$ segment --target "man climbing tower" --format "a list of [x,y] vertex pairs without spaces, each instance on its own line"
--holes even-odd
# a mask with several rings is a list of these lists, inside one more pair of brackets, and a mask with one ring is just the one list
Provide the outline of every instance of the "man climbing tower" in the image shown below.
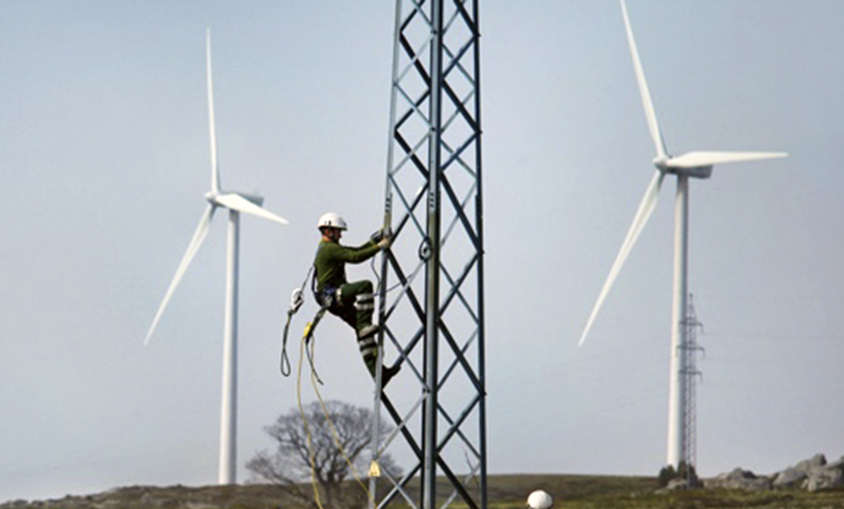
[[[348,227],[341,216],[335,213],[326,213],[319,219],[318,226],[321,236],[314,263],[317,284],[316,294],[320,304],[351,326],[356,332],[358,345],[365,364],[373,378],[376,376],[378,345],[376,337],[379,329],[378,325],[371,323],[374,310],[373,282],[366,280],[357,281],[350,283],[346,280],[345,263],[357,264],[368,260],[381,250],[389,247],[391,239],[388,232],[380,231],[375,233],[368,242],[358,247],[348,247],[340,244],[342,233]],[[388,367],[382,369],[382,389],[399,370],[400,366]]]

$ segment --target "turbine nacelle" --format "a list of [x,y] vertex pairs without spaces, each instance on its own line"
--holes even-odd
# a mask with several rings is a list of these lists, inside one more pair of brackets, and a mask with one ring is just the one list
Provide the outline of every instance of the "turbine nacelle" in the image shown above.
[[713,165],[707,165],[691,167],[680,166],[671,163],[673,163],[674,158],[668,158],[660,160],[658,158],[653,162],[659,171],[680,176],[686,176],[694,178],[705,179],[710,178],[713,169]]
[[706,179],[711,176],[713,168],[712,164],[697,166],[686,166],[682,164],[677,164],[678,161],[682,161],[683,156],[675,158],[668,155],[662,155],[654,158],[653,163],[659,172],[665,174],[682,175],[695,178]]
[[712,164],[707,166],[703,166],[690,168],[672,168],[673,172],[679,175],[684,175],[689,177],[701,179],[705,179],[710,178],[713,168]]
[[264,197],[257,195],[253,195],[242,193],[233,193],[209,191],[205,196],[205,200],[214,206],[226,206],[221,199],[221,197],[234,196],[238,196],[259,207],[263,206]]
[[263,206],[264,199],[261,195],[254,194],[236,193],[245,199],[250,202],[258,206]]

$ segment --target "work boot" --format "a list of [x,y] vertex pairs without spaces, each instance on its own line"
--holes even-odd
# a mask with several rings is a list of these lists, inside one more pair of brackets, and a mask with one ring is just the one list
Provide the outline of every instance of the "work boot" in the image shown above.
[[381,376],[381,385],[382,391],[392,378],[400,371],[401,367],[400,365],[396,365],[392,366],[383,366]]

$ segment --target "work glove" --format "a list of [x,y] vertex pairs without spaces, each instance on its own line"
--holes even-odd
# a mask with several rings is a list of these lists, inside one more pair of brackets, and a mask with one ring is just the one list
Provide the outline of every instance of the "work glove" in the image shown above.
[[391,232],[390,228],[384,229],[382,228],[375,232],[371,235],[370,240],[378,245],[382,249],[386,249],[390,244]]
[[380,246],[382,241],[385,239],[388,241],[386,245],[380,249],[382,249],[390,245],[389,239],[393,236],[393,232],[388,228],[381,228],[381,229],[369,236],[369,240],[376,243]]
[[390,236],[390,231],[382,228],[373,233],[370,237],[370,240],[375,243],[379,242],[384,238]]

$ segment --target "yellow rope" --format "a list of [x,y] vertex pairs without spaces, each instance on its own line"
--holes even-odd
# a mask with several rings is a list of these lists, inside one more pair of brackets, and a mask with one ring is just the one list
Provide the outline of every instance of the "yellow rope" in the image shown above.
[[[320,500],[318,484],[316,477],[316,466],[310,429],[302,401],[301,386],[301,377],[305,351],[309,343],[313,349],[314,342],[310,341],[315,323],[307,322],[302,338],[297,373],[297,399],[300,412],[306,432],[309,457],[311,468],[311,478],[314,491],[316,504],[320,509],[324,509]],[[355,479],[365,492],[369,501],[375,506],[375,499],[360,475],[339,439],[339,435],[329,413],[318,387],[318,379],[312,365],[311,374],[311,382],[315,393],[321,406],[324,415],[329,425],[334,443],[343,456],[350,468]]]
[[319,489],[316,477],[316,472],[315,461],[312,443],[312,436],[308,424],[308,420],[302,403],[301,384],[302,367],[304,358],[305,347],[305,343],[311,324],[308,323],[305,336],[303,334],[297,373],[297,399],[300,412],[303,420],[303,424],[305,429],[311,469],[311,474],[312,486],[314,491],[315,501],[319,509],[324,509],[320,500]]
[[341,453],[349,466],[355,479],[363,489],[372,505],[375,506],[375,501],[365,482],[362,479],[359,473],[340,442],[339,435],[333,422],[330,417],[326,406],[317,385],[315,376],[312,370],[312,385],[315,393],[319,401],[330,428],[334,442],[338,449]]

